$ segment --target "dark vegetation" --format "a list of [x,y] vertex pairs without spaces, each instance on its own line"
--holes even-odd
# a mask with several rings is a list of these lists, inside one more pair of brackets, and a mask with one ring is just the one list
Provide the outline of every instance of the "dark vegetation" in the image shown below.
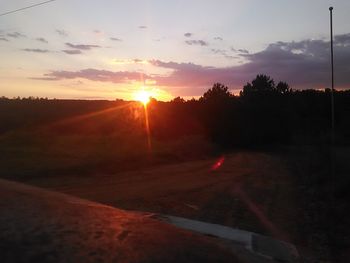
[[[321,91],[315,90],[292,90],[287,83],[280,82],[276,85],[270,77],[263,75],[258,75],[252,82],[245,85],[239,96],[232,95],[227,86],[217,83],[198,100],[193,99],[186,101],[178,97],[169,102],[159,102],[153,99],[148,106],[148,112],[152,137],[161,140],[168,139],[172,140],[186,136],[201,135],[221,147],[229,148],[233,146],[252,147],[275,144],[295,144],[326,143],[329,138],[331,118],[330,105],[330,90]],[[10,132],[26,129],[26,131],[35,129],[56,134],[94,135],[99,134],[108,135],[126,133],[141,134],[143,130],[144,113],[139,104],[120,100],[114,101],[55,100],[35,98],[9,99],[2,97],[0,101],[0,133],[4,134]],[[340,143],[347,145],[350,141],[350,90],[335,92],[336,109],[336,136]]]
[[269,76],[259,75],[252,82],[245,85],[239,96],[232,95],[227,86],[217,83],[199,99],[186,101],[179,97],[169,102],[160,102],[153,99],[147,107],[150,127],[152,149],[148,148],[144,107],[136,102],[116,101],[53,100],[34,98],[0,98],[0,153],[1,177],[25,181],[34,177],[48,177],[56,175],[85,176],[90,174],[111,173],[158,164],[205,158],[227,151],[242,149],[268,150],[288,152],[296,186],[300,201],[300,211],[296,211],[300,219],[300,228],[305,229],[305,244],[319,249],[319,254],[324,254],[324,258],[341,261],[349,257],[349,231],[347,227],[349,195],[348,190],[350,185],[347,147],[350,142],[350,91],[335,91],[335,142],[331,148],[331,133],[330,90],[293,90],[284,82],[275,83]]
[[[258,75],[252,82],[245,85],[239,97],[233,96],[225,85],[217,83],[198,100],[182,101],[180,97],[175,99],[170,103],[152,103],[151,108],[153,130],[157,136],[170,136],[171,131],[182,135],[195,132],[204,134],[219,146],[229,148],[233,146],[252,147],[275,144],[295,144],[326,143],[329,138],[331,122],[330,101],[330,90],[323,91],[311,90],[292,90],[285,82],[280,82],[276,85],[268,76]],[[350,142],[350,115],[350,91],[337,91],[335,95],[336,105],[336,114],[337,137],[342,144]],[[196,129],[192,126],[197,124]]]

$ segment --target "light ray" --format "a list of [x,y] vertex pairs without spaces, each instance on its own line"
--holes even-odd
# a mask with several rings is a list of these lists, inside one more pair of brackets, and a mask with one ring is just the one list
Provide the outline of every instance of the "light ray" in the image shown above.
[[149,153],[153,152],[152,151],[151,136],[151,135],[149,123],[149,119],[147,103],[142,106],[144,106],[145,118],[145,125],[147,137],[147,144]]
[[80,121],[94,117],[108,113],[122,109],[128,107],[133,103],[131,102],[121,105],[105,109],[97,111],[84,114],[76,116],[71,117],[57,121],[53,123],[47,124],[45,125],[46,127],[59,125],[63,125],[72,123]]
[[264,213],[259,207],[259,206],[254,203],[240,186],[236,186],[233,190],[232,188],[232,193],[239,198],[252,213],[259,219],[260,223],[270,231],[273,236],[278,238],[282,240],[289,241],[288,235],[283,232],[274,225],[273,223]]

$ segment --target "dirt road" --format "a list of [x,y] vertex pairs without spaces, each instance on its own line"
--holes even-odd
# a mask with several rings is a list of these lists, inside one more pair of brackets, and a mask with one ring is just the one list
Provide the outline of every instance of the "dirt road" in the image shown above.
[[204,160],[173,165],[166,165],[144,170],[131,171],[115,174],[102,174],[86,177],[74,177],[37,179],[26,182],[36,185],[125,209],[146,211],[181,216],[224,225],[273,236],[293,243],[296,225],[295,220],[295,199],[291,177],[282,159],[272,154],[244,152],[239,153],[208,160]]
[[0,179],[0,261],[4,263],[23,262],[139,262],[240,262],[231,250],[219,244],[207,237],[188,232],[150,218],[147,214],[129,212],[62,194],[48,191]]

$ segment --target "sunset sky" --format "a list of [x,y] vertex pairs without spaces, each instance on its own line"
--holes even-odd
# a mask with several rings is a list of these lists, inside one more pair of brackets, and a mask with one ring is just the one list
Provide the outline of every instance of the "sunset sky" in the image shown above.
[[[286,81],[294,88],[329,88],[329,6],[334,6],[335,58],[336,88],[350,88],[350,0],[329,1],[323,0],[241,0],[179,0],[175,1],[157,0],[144,1],[140,0],[117,1],[107,0],[58,0],[48,4],[0,17],[0,96],[14,97],[34,96],[54,98],[105,99],[133,99],[136,90],[144,86],[159,100],[168,100],[176,96],[187,98],[198,97],[215,82],[223,83],[236,93],[258,73],[269,74],[277,81]],[[38,3],[44,0],[0,0],[0,13]]]

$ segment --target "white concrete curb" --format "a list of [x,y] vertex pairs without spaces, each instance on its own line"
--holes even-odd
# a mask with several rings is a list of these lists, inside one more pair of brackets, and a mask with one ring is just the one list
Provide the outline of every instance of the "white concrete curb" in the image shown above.
[[239,243],[249,250],[253,250],[252,243],[252,237],[253,233],[249,232],[243,230],[235,229],[229,227],[216,224],[212,224],[199,221],[192,220],[184,218],[166,215],[161,216],[168,222],[178,227],[193,231],[198,232],[205,235],[209,235],[230,240]]
[[297,262],[299,257],[296,247],[289,243],[251,232],[238,229],[236,229],[221,225],[208,223],[169,215],[156,215],[158,214],[152,216],[180,228],[192,231],[206,235],[208,235],[232,241],[239,244],[249,251],[255,254],[271,260],[271,261],[275,262],[275,260],[279,262]]

